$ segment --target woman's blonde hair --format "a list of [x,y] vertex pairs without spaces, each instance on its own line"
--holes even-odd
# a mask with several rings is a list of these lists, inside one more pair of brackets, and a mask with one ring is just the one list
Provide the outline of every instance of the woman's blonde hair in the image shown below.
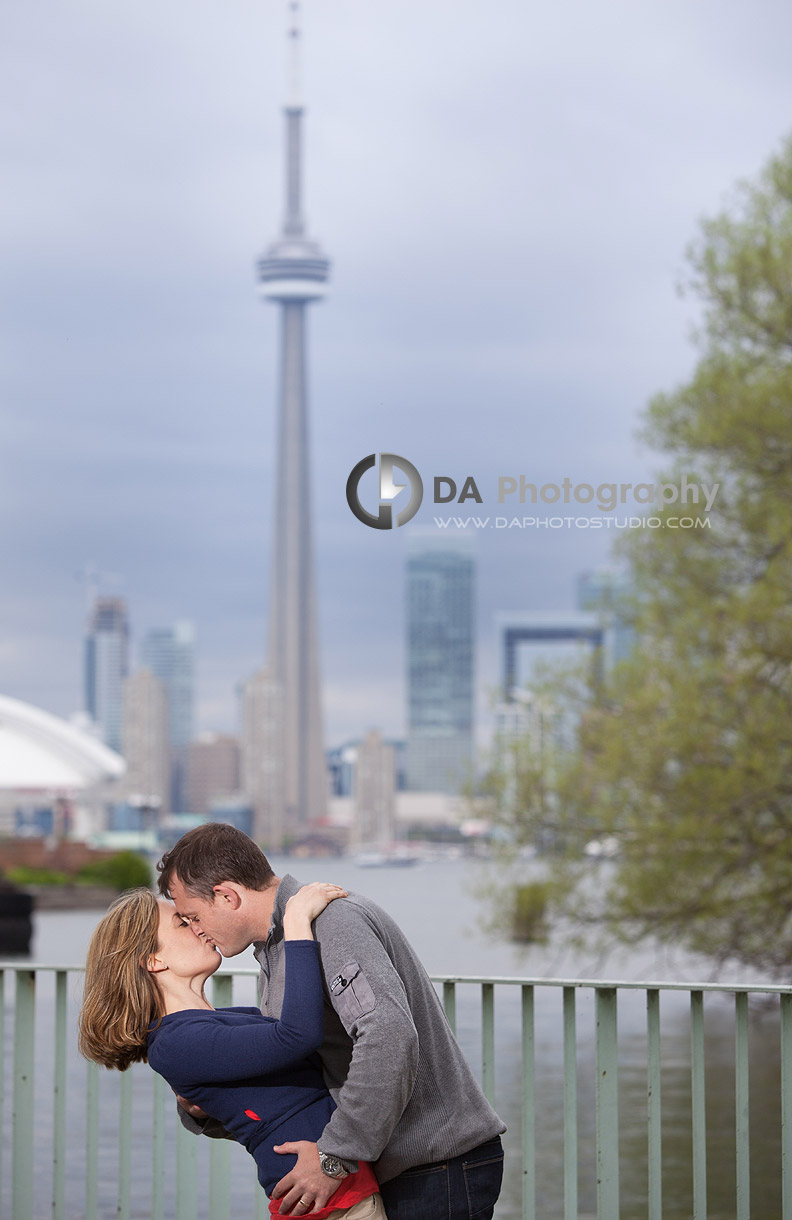
[[79,1049],[83,1056],[106,1067],[124,1071],[135,1061],[147,1061],[146,1038],[150,1023],[164,1015],[163,999],[154,976],[146,967],[147,959],[158,950],[159,902],[149,889],[130,890],[116,900],[95,929],[88,949],[83,1003],[79,1019]]

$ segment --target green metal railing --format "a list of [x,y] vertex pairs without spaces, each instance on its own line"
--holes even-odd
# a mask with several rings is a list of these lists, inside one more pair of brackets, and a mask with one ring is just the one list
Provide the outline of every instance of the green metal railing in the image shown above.
[[[792,1217],[792,989],[786,987],[451,977],[435,977],[450,1022],[479,1075],[485,1094],[508,1121],[506,1189],[496,1215],[504,1220],[557,1216],[563,1220],[690,1217]],[[14,1220],[72,1219],[185,1220],[241,1214],[266,1218],[268,1201],[255,1182],[254,1167],[242,1150],[227,1141],[198,1141],[174,1120],[172,1095],[163,1081],[142,1064],[121,1075],[82,1062],[75,1049],[81,970],[0,963],[0,1109],[4,1150],[0,1156],[0,1213]],[[256,970],[215,975],[213,1003],[254,1002]],[[752,1153],[758,1149],[777,1166],[777,1182],[768,1185],[766,1160],[751,1192]],[[707,1212],[714,1181],[720,1195],[716,1211]],[[761,1061],[760,1082],[751,1098],[755,1062]],[[762,1132],[752,1134],[752,1115],[761,1114]],[[732,1198],[727,1206],[721,1199],[726,1177]],[[669,1194],[669,1159],[674,1161],[673,1191]]]

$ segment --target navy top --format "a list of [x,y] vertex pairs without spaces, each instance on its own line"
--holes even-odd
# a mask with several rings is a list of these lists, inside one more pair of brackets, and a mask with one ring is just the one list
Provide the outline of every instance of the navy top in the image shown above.
[[295,1140],[317,1141],[336,1107],[325,1087],[319,1059],[314,1054],[323,1040],[323,994],[316,941],[286,941],[286,987],[280,1020],[264,1016],[258,1008],[231,1007],[214,1010],[188,1009],[168,1014],[151,1026],[147,1040],[148,1061],[172,1088],[216,1119],[255,1156],[260,1184],[270,1195],[274,1186],[296,1164],[296,1155],[273,1153],[273,1145]]

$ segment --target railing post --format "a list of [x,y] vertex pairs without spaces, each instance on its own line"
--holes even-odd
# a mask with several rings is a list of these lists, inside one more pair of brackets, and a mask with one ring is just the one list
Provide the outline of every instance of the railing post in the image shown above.
[[446,979],[443,983],[442,1000],[445,1013],[452,1031],[455,1035],[456,1031],[456,985],[454,981]]
[[19,970],[16,979],[14,1042],[13,1148],[12,1189],[12,1220],[30,1220],[34,1215],[33,1180],[34,1065],[35,987],[35,970]]
[[[154,1083],[151,1162],[152,1174],[152,1197],[151,1220],[164,1220],[165,1211],[164,1202],[165,1163],[165,1131],[166,1109],[169,1104],[175,1112],[176,1102],[173,1094],[162,1077],[155,1073]],[[170,1121],[178,1121],[174,1113]]]
[[482,983],[482,1089],[487,1100],[494,1105],[495,1083],[495,1048],[494,1007],[494,983]]
[[[0,968],[0,1131],[2,1128],[3,1116],[5,1112],[5,989],[6,970]],[[3,1159],[0,1155],[0,1198],[2,1198],[3,1178]]]
[[577,1048],[576,1025],[576,996],[574,987],[564,987],[563,992],[563,1043],[564,1089],[563,1111],[564,1119],[564,1220],[578,1220],[578,1135],[577,1112]]
[[782,1220],[792,1220],[792,994],[783,994],[780,998],[781,1118],[782,1209]]
[[523,1220],[535,1220],[536,1213],[535,1162],[535,1034],[534,987],[529,984],[521,987],[522,1063],[522,1163],[523,1167],[522,1212]]
[[177,1131],[176,1146],[176,1220],[194,1220],[198,1210],[197,1170],[198,1142],[201,1137],[189,1132],[179,1122]]
[[[209,1204],[209,1213],[212,1217],[231,1216],[231,1147],[229,1141],[212,1139],[209,1154],[210,1171]],[[212,983],[212,1002],[215,1007],[230,1006],[233,1002],[233,976],[229,974],[215,974]]]
[[750,1220],[750,1160],[749,1077],[748,1012],[748,994],[741,992],[735,994],[735,1084],[736,1158],[736,1220]]
[[99,1069],[96,1063],[88,1061],[86,1076],[86,1220],[96,1220],[98,1212],[98,1146],[99,1124]]
[[619,1159],[618,1092],[617,1009],[617,993],[615,988],[596,987],[596,1141],[597,1163],[597,1220],[619,1220]]
[[119,1101],[119,1161],[118,1206],[117,1210],[118,1220],[130,1220],[131,1164],[131,1132],[132,1090],[133,1078],[129,1068],[121,1074]]
[[704,1044],[703,991],[692,990],[691,996],[691,1079],[693,1182],[693,1220],[706,1220],[707,1212],[706,1150],[705,1073]]
[[60,969],[56,972],[54,1070],[53,1126],[53,1175],[52,1208],[53,1220],[64,1220],[65,1214],[66,1113],[67,1008],[67,998],[68,972]]
[[647,1004],[647,1100],[648,1154],[648,1220],[662,1220],[662,1143],[661,1120],[662,1113],[661,1098],[660,994],[658,989],[650,988],[646,992]]

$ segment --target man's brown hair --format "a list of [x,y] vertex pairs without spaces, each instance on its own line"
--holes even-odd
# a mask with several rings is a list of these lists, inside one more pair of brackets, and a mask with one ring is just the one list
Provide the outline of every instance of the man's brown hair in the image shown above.
[[175,875],[189,892],[209,901],[214,901],[214,886],[230,880],[253,890],[263,890],[271,884],[275,875],[265,855],[249,837],[233,826],[222,823],[207,823],[191,830],[179,839],[172,849],[164,854],[157,866],[159,873],[158,884],[161,895],[170,898],[170,887]]

